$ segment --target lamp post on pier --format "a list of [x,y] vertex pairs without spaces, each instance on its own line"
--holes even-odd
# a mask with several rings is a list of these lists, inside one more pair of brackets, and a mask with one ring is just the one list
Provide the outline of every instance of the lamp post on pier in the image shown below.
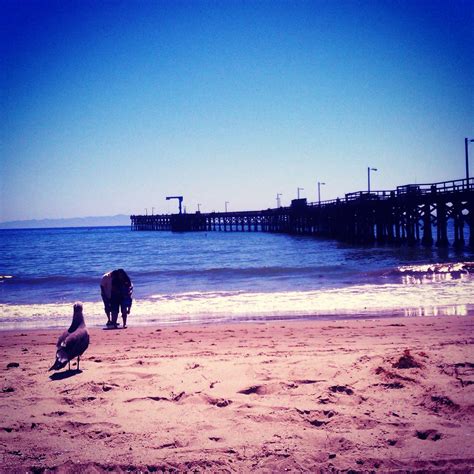
[[154,207],[152,207],[152,217],[154,214]]
[[367,169],[368,175],[368,194],[370,194],[371,187],[370,176],[371,171],[378,171],[378,169],[376,168],[371,168],[370,165]]
[[318,182],[318,204],[320,207],[321,203],[321,198],[320,189],[321,185],[325,185],[327,183],[323,182]]
[[300,191],[304,190],[304,188],[300,187],[298,187],[297,190],[297,198],[299,201],[300,197]]
[[470,142],[474,142],[474,139],[470,139],[466,137],[465,140],[465,157],[466,177],[466,186],[469,191],[469,178],[470,180],[469,171],[469,144]]
[[227,201],[225,201],[225,211],[227,214],[228,210],[228,206],[229,202]]
[[197,205],[197,212],[200,212],[200,208],[201,204],[199,202]]
[[148,215],[147,210],[148,212],[148,208],[145,208],[145,212],[146,216]]
[[282,207],[281,206],[281,201],[280,197],[282,196],[282,193],[277,193],[276,197],[277,207],[278,208]]

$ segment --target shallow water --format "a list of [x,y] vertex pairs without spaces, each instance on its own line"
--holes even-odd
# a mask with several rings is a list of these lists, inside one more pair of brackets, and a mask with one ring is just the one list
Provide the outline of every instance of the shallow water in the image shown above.
[[[73,301],[84,301],[86,317],[89,324],[103,324],[104,317],[99,288],[100,276],[108,270],[122,267],[128,272],[134,284],[134,302],[130,324],[230,321],[276,319],[285,317],[309,318],[367,317],[376,313],[386,315],[408,315],[471,314],[474,280],[471,267],[464,263],[474,259],[472,251],[415,247],[360,247],[307,237],[260,233],[228,233],[220,232],[176,234],[168,232],[133,232],[127,227],[99,228],[0,230],[0,328],[43,327],[61,326],[69,322]],[[434,265],[448,262],[455,265]]]

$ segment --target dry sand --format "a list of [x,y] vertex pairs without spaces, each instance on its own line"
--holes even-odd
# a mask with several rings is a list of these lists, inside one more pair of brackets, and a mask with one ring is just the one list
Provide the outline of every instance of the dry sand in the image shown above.
[[469,472],[474,469],[474,382],[473,319],[469,317],[417,318],[326,322],[289,322],[213,326],[145,327],[111,331],[91,329],[91,345],[81,361],[81,373],[62,371],[51,378],[47,370],[54,360],[55,341],[60,331],[21,331],[1,333],[1,364],[0,451],[2,472],[120,472],[201,471],[218,472],[241,472],[412,471]]

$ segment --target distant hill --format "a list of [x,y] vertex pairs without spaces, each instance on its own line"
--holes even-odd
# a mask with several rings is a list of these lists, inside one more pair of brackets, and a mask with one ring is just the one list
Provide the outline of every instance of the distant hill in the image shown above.
[[40,228],[51,228],[74,227],[91,227],[114,226],[126,226],[130,225],[130,217],[127,215],[121,215],[109,216],[73,218],[53,219],[30,220],[3,222],[0,223],[0,229]]

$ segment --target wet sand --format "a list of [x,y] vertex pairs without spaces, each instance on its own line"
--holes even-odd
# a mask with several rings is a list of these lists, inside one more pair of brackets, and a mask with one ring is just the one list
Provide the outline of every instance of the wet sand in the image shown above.
[[1,336],[0,458],[1,472],[184,472],[312,472],[338,470],[391,472],[404,471],[468,472],[474,469],[474,319],[470,317],[431,317],[377,320],[281,322],[208,326],[146,327],[113,330],[91,329],[91,344],[80,364],[81,371],[46,372],[54,360],[56,338],[61,331],[2,331]]

